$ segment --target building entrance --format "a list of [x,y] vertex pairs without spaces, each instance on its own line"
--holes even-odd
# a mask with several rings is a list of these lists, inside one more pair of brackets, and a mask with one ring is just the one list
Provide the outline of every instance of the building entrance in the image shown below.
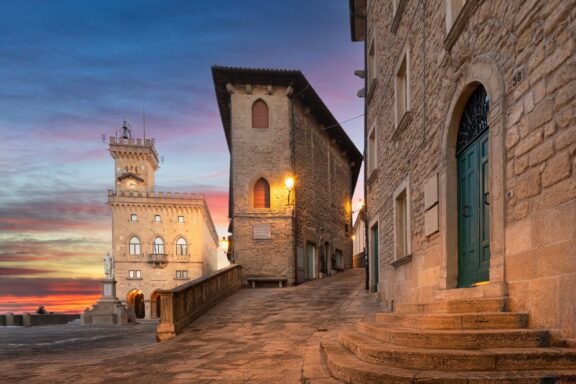
[[141,319],[145,317],[145,311],[144,296],[142,292],[138,290],[133,290],[128,293],[127,300],[128,308],[133,310],[137,318]]
[[457,141],[458,207],[458,287],[468,287],[480,282],[489,281],[490,247],[490,225],[489,206],[490,202],[489,183],[489,141],[487,116],[489,103],[487,94],[483,87],[479,86],[470,97],[465,107],[460,123]]

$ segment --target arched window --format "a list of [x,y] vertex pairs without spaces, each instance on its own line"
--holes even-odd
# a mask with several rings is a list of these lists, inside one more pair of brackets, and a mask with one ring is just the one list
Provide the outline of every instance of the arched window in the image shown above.
[[153,253],[156,254],[164,254],[164,242],[160,237],[156,237],[154,240],[153,245]]
[[187,244],[185,239],[181,237],[176,241],[176,255],[182,256],[187,255]]
[[257,99],[254,103],[252,107],[252,128],[269,128],[269,113],[267,104],[261,99]]
[[264,178],[260,178],[256,183],[254,187],[254,208],[270,208],[270,187],[268,182]]
[[129,241],[129,254],[132,255],[140,255],[141,253],[141,244],[139,238],[135,236],[133,236]]

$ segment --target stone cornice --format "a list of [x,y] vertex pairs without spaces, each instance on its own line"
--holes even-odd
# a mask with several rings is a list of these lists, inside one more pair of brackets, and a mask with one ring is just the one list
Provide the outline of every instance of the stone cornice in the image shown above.
[[467,0],[460,11],[456,19],[453,23],[449,31],[444,40],[444,44],[443,45],[446,50],[450,51],[452,47],[459,37],[466,26],[469,19],[479,5],[481,0]]
[[391,25],[390,31],[395,34],[397,32],[400,22],[403,13],[406,6],[407,0],[399,0],[392,24]]

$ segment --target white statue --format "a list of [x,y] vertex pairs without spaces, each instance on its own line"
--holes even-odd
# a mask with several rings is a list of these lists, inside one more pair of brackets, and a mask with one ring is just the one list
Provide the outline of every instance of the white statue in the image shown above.
[[105,275],[107,279],[110,279],[114,277],[114,261],[108,252],[108,254],[104,257],[105,267]]

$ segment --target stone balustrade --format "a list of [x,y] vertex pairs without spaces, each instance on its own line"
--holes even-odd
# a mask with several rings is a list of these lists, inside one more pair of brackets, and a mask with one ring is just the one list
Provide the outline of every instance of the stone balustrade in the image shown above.
[[164,341],[174,337],[181,332],[190,324],[209,309],[222,301],[227,297],[241,288],[241,267],[238,265],[232,265],[207,276],[190,282],[177,287],[171,290],[166,290],[158,291],[161,308],[160,309],[160,323],[157,328],[156,335],[157,341]]

